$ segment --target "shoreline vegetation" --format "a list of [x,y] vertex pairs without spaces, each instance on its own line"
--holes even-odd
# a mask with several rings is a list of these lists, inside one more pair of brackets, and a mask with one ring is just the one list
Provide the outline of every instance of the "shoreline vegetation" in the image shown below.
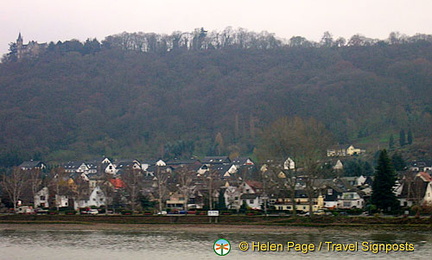
[[214,217],[211,224],[208,216],[142,216],[134,215],[130,216],[112,215],[85,216],[75,215],[70,216],[64,215],[4,215],[0,217],[0,230],[8,230],[12,229],[23,230],[116,230],[163,231],[192,231],[235,232],[258,232],[262,231],[271,232],[287,232],[311,230],[317,229],[332,230],[342,230],[346,228],[353,229],[359,228],[369,230],[378,229],[424,231],[432,231],[432,217],[417,218],[413,217],[335,217],[319,216],[311,218],[307,217],[281,217],[273,216],[269,217],[261,216],[219,216],[216,223]]

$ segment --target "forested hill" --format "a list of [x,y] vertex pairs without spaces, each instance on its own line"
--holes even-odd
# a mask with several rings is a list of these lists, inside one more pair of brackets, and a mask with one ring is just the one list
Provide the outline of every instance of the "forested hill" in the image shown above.
[[107,156],[145,158],[226,154],[237,152],[243,155],[252,153],[260,129],[266,128],[270,122],[284,116],[313,117],[323,122],[335,135],[338,143],[349,143],[361,138],[373,138],[398,133],[400,129],[411,129],[416,137],[429,137],[432,124],[432,43],[430,36],[402,40],[370,41],[353,37],[348,41],[325,39],[320,43],[311,43],[301,37],[294,37],[286,44],[271,35],[246,33],[245,40],[234,39],[217,42],[201,29],[189,42],[179,34],[163,41],[161,35],[125,34],[110,36],[100,43],[96,40],[81,43],[75,40],[49,44],[46,50],[37,56],[15,59],[13,46],[0,65],[0,165],[10,165],[17,161],[30,159],[57,160],[83,159],[103,155]]

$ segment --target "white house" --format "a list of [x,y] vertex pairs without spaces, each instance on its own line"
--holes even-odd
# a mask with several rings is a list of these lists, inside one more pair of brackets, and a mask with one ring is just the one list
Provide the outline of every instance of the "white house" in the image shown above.
[[334,170],[343,170],[343,165],[341,161],[339,159],[333,167]]
[[47,187],[43,187],[42,189],[35,194],[34,201],[34,206],[35,208],[40,207],[44,208],[49,207],[49,203],[48,201],[49,195],[49,191]]
[[286,170],[294,170],[295,168],[295,162],[290,158],[286,158],[288,159],[284,162],[283,167]]
[[423,201],[421,201],[425,204],[427,204],[432,205],[432,182],[429,182],[427,185],[427,186],[424,197],[423,196]]
[[359,194],[357,191],[345,191],[345,193],[344,191],[339,199],[338,197],[338,208],[345,209],[359,208],[363,208],[364,206],[364,200]]
[[228,186],[225,190],[224,197],[225,199],[225,203],[228,209],[234,209],[238,210],[240,207],[242,203],[242,202],[240,199],[241,195],[241,191],[238,187],[232,186]]
[[78,201],[75,206],[76,210],[78,208],[89,207],[94,206],[99,207],[103,206],[107,204],[107,198],[104,193],[99,186],[96,186],[92,191],[90,194],[88,199],[82,199]]
[[242,204],[245,203],[249,207],[253,209],[261,209],[261,206],[263,202],[262,196],[263,188],[262,183],[255,181],[245,181],[239,186],[241,194],[240,199]]

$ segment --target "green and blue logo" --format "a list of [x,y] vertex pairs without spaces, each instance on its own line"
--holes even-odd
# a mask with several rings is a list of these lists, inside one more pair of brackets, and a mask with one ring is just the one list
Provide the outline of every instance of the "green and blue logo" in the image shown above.
[[213,245],[213,249],[216,254],[220,256],[224,256],[230,253],[231,249],[231,245],[229,241],[225,239],[219,239],[215,241]]

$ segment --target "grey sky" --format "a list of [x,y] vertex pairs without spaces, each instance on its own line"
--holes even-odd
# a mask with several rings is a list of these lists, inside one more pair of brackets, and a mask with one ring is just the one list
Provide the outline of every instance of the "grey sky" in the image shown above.
[[239,27],[258,32],[265,30],[287,40],[293,36],[303,36],[310,40],[319,40],[325,31],[329,31],[336,37],[341,36],[347,38],[359,33],[371,38],[386,39],[391,31],[397,31],[411,36],[417,33],[432,34],[432,0],[220,0],[216,1],[194,0],[79,0],[37,0],[18,0],[16,1],[3,1],[0,5],[0,54],[6,53],[10,42],[15,41],[19,32],[23,35],[25,44],[30,40],[41,42],[76,39],[83,41],[91,37],[102,41],[105,36],[123,32],[152,32],[169,34],[174,31],[191,31],[196,28],[203,27],[207,30],[223,30],[226,26]]

